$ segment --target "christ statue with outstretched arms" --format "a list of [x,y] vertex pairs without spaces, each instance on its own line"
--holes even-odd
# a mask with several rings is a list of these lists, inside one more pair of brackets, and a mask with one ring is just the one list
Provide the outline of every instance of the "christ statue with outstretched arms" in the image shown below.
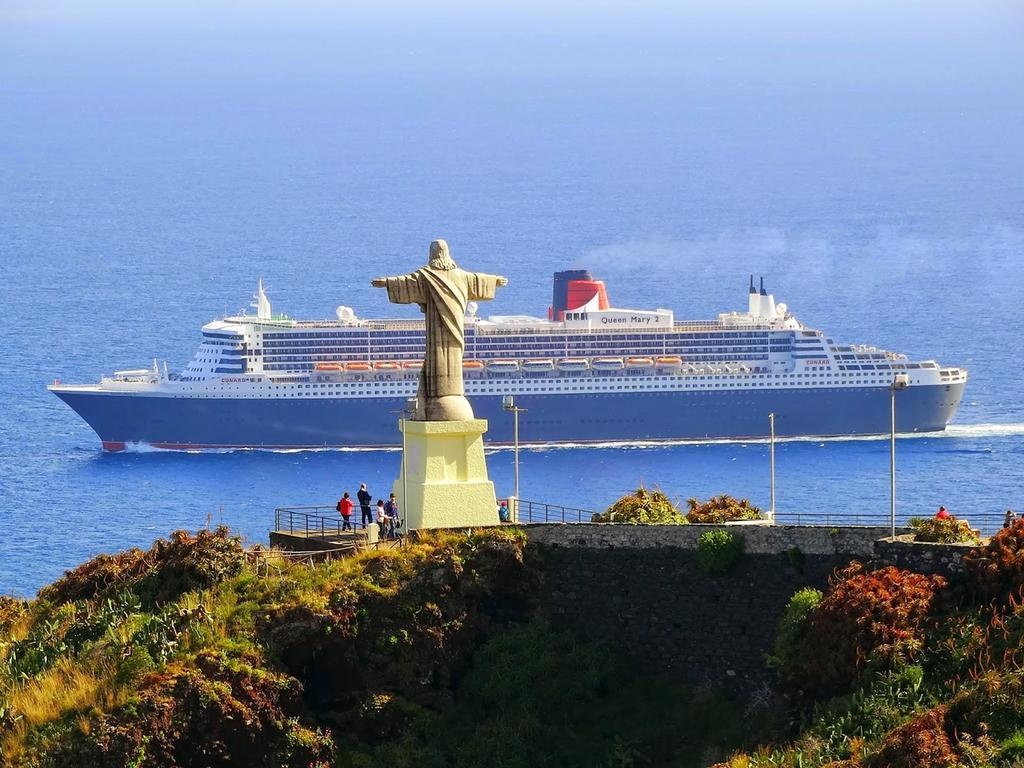
[[389,302],[400,304],[417,303],[425,316],[426,332],[425,357],[420,377],[416,420],[445,421],[473,419],[472,409],[464,395],[463,376],[463,358],[465,346],[464,320],[468,302],[494,299],[497,288],[507,284],[507,279],[501,276],[463,271],[451,259],[447,243],[443,239],[431,242],[428,264],[408,275],[373,279],[372,286],[387,288]]

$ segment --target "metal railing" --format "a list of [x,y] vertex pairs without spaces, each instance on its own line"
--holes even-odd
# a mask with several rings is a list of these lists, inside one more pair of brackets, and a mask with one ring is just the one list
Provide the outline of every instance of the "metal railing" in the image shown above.
[[[886,512],[854,511],[799,512],[777,512],[774,522],[785,525],[826,526],[840,527],[847,526],[868,526],[887,527],[891,520]],[[512,500],[512,520],[522,524],[553,523],[591,523],[595,511],[525,500]],[[958,515],[958,519],[964,519],[983,536],[990,536],[1002,528],[1005,514],[996,512],[980,512]],[[897,518],[897,527],[906,527],[910,517],[925,517],[929,515],[910,515]]]
[[[890,516],[885,513],[855,511],[851,512],[777,512],[776,523],[786,525],[825,526],[873,526],[884,527],[890,525]],[[991,536],[1003,527],[1005,513],[989,512],[977,512],[955,515],[959,519],[967,521],[971,528],[979,531],[982,536]],[[909,528],[909,520],[913,517],[928,518],[930,514],[897,516],[897,527]]]
[[541,523],[591,523],[595,511],[512,498],[512,520],[522,524]]
[[[340,535],[350,530],[363,530],[365,526],[357,506],[346,529],[343,519],[333,506],[297,506],[275,508],[275,531],[318,536]],[[869,526],[886,527],[891,520],[885,512],[855,511],[814,512],[788,511],[777,512],[775,522],[784,525],[825,526],[839,527],[850,526]],[[520,524],[561,523],[592,523],[595,511],[555,504],[512,498],[511,520]],[[956,516],[965,520],[983,536],[990,536],[1003,527],[1005,513],[979,512]],[[903,516],[897,520],[897,527],[906,527],[909,516]]]
[[365,529],[362,513],[357,505],[346,526],[346,522],[334,506],[300,506],[298,507],[280,507],[275,509],[275,531],[297,534],[326,536],[331,535],[339,535],[346,531]]

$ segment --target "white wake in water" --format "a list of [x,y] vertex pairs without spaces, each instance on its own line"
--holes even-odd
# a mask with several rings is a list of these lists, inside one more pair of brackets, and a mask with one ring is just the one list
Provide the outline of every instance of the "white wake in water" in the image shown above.
[[[585,443],[572,443],[524,444],[520,449],[535,451],[560,450],[585,448],[598,449],[646,449],[692,445],[746,445],[769,444],[769,437],[756,438],[732,438],[616,441]],[[902,441],[908,439],[928,439],[945,440],[1024,436],[1024,423],[950,424],[945,431],[921,433],[897,433],[897,440]],[[887,434],[877,435],[837,436],[826,437],[816,436],[797,436],[777,437],[776,443],[800,442],[818,443],[835,442],[884,441],[890,439]],[[488,446],[487,452],[511,450],[511,446]]]
[[1024,436],[1024,422],[1014,424],[951,424],[947,426],[945,433],[938,433],[932,436],[965,437],[970,438],[987,437]]
[[[722,444],[745,445],[768,444],[769,438],[734,438],[589,442],[526,443],[521,446],[522,450],[538,451],[581,449],[647,449],[691,445],[709,445]],[[950,440],[1013,437],[1024,437],[1024,423],[989,423],[985,424],[951,424],[943,432],[913,433],[897,433],[897,440],[916,439]],[[237,448],[195,449],[185,450],[160,448],[141,443],[128,443],[124,449],[125,453],[184,453],[199,454],[249,452],[262,452],[282,454],[331,452],[346,453],[377,452],[392,452],[401,450],[396,446],[362,447],[328,447],[287,449]],[[889,440],[888,435],[871,435],[867,436],[845,436],[823,437],[810,436],[782,437],[776,438],[778,443],[799,442],[821,443]],[[512,450],[511,445],[486,446],[486,454]]]

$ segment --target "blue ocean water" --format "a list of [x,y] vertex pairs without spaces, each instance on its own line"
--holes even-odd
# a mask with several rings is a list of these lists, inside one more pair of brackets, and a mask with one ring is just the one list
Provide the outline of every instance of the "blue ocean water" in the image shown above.
[[[446,237],[457,260],[510,277],[510,284],[484,313],[544,313],[554,269],[586,266],[605,279],[617,306],[670,307],[681,317],[704,319],[745,305],[747,274],[761,274],[801,320],[843,341],[864,342],[969,368],[971,376],[962,407],[947,436],[899,440],[899,508],[907,514],[931,511],[941,502],[958,514],[1020,507],[1024,430],[1020,303],[1024,290],[1024,27],[1019,9],[1002,3],[929,5],[927,18],[879,6],[758,18],[650,5],[599,10],[445,6],[431,14],[407,7],[398,22],[384,10],[332,11],[319,4],[284,18],[259,3],[242,19],[223,9],[90,14],[58,3],[14,4],[0,12],[0,505],[0,592],[27,594],[92,554],[145,543],[175,528],[223,521],[254,541],[264,540],[277,504],[327,503],[362,481],[383,492],[397,471],[399,454],[387,451],[102,454],[94,433],[44,388],[50,380],[93,381],[103,372],[149,364],[155,356],[181,368],[195,351],[200,324],[246,305],[259,277],[267,282],[275,309],[299,317],[330,317],[340,303],[368,316],[400,313],[368,286],[369,278],[419,265],[432,238]],[[522,496],[585,508],[600,508],[642,481],[681,498],[728,492],[768,504],[767,448],[762,443],[534,450],[523,452]],[[784,442],[778,453],[779,510],[888,510],[888,447],[886,441]],[[496,451],[489,462],[500,493],[511,491],[511,451]]]

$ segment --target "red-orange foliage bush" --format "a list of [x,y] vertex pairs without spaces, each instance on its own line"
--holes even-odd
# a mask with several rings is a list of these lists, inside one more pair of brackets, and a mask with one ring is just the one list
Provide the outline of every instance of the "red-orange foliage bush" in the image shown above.
[[946,706],[939,706],[921,713],[903,725],[897,728],[887,736],[880,750],[864,761],[864,768],[946,768],[957,763],[957,756],[945,727],[947,710]]
[[1019,600],[1024,592],[1024,519],[1018,519],[991,538],[988,544],[976,548],[965,554],[962,561],[968,575],[968,586],[973,596],[981,602],[994,601],[1005,603],[1012,598]]
[[828,593],[811,614],[803,645],[791,668],[782,672],[790,684],[807,694],[818,696],[832,695],[848,689],[869,662],[878,668],[889,668],[896,660],[911,658],[923,645],[925,629],[932,621],[938,591],[946,587],[947,581],[939,576],[927,576],[891,567],[870,571],[856,561],[833,577]]
[[690,523],[702,523],[719,524],[732,521],[755,520],[760,517],[760,509],[750,503],[748,499],[739,500],[726,494],[712,497],[706,502],[702,503],[697,498],[692,498],[687,501],[689,508],[686,518]]

